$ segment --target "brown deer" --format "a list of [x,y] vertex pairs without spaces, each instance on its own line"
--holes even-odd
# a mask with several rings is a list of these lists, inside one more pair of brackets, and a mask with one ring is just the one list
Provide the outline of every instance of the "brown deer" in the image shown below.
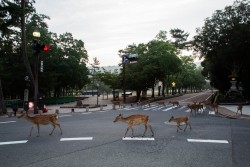
[[188,124],[191,130],[192,129],[190,124],[189,121],[189,117],[187,116],[182,116],[174,118],[173,115],[169,120],[169,122],[176,122],[177,126],[177,132],[180,130],[178,129],[183,130],[180,128],[180,124],[183,122],[184,122],[186,126],[185,127],[184,132],[186,129]]
[[218,113],[218,104],[216,103],[211,103],[210,105],[213,110]]
[[180,106],[178,101],[169,101],[169,104],[172,104],[174,107],[176,105],[178,108]]
[[142,137],[144,137],[145,134],[147,130],[148,127],[148,125],[152,133],[152,136],[154,136],[154,135],[151,125],[148,124],[149,118],[149,116],[147,115],[139,115],[141,114],[135,115],[131,115],[127,117],[123,117],[122,114],[119,114],[115,119],[113,122],[116,123],[114,122],[120,121],[126,123],[127,123],[128,127],[125,133],[124,138],[125,138],[128,131],[130,128],[132,131],[132,137],[134,137],[133,126],[139,125],[142,124],[144,125],[145,129]]
[[24,118],[28,121],[29,121],[34,124],[33,125],[31,128],[30,133],[30,137],[34,126],[36,125],[38,130],[37,138],[38,136],[39,138],[40,132],[39,133],[40,125],[46,125],[50,124],[54,127],[53,128],[50,134],[51,136],[56,126],[58,126],[60,129],[62,135],[62,130],[60,124],[58,122],[58,117],[57,113],[53,114],[36,115],[32,117],[27,114],[28,113],[24,113],[22,114],[17,118]]
[[164,105],[165,107],[165,102],[163,101],[157,101],[159,102],[155,102],[159,105]]
[[197,108],[198,110],[198,105],[195,104],[197,103],[192,103],[194,104],[187,104],[187,107],[192,111],[190,111],[193,116],[193,109],[194,111],[196,116]]
[[242,116],[242,109],[243,107],[241,103],[237,105],[237,110],[236,114],[238,114],[238,110],[241,114]]
[[116,105],[118,105],[120,109],[121,105],[121,102],[119,101],[112,101],[112,102],[115,108]]

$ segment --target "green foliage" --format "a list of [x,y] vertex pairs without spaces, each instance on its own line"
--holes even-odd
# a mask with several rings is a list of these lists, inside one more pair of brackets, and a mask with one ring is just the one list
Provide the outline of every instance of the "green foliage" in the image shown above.
[[218,10],[213,14],[211,18],[207,18],[203,27],[197,30],[197,34],[194,38],[194,42],[193,43],[195,51],[199,52],[202,57],[205,58],[202,66],[204,67],[203,74],[210,78],[212,84],[217,88],[222,91],[227,91],[230,87],[230,79],[228,76],[235,72],[238,76],[238,83],[242,82],[244,86],[245,91],[245,95],[249,97],[250,93],[249,68],[250,60],[249,56],[250,50],[249,45],[250,47],[250,20],[249,16],[250,10],[250,0],[243,0],[241,1],[235,1],[232,6],[228,6],[223,10]]
[[[20,1],[9,1],[3,0],[0,4],[0,30],[1,35],[0,40],[0,78],[2,82],[4,97],[23,98],[23,91],[26,86],[25,84],[24,77],[28,74],[26,68],[25,68],[21,50],[21,38],[20,31],[21,33],[20,21],[24,11],[25,12],[26,18],[26,29],[27,55],[31,69],[34,69],[34,56],[32,46],[33,38],[32,33],[35,29],[40,31],[41,37],[38,39],[45,44],[49,44],[51,47],[49,51],[45,53],[43,52],[39,54],[39,60],[43,61],[44,67],[44,72],[39,74],[39,92],[49,97],[53,92],[55,96],[61,96],[70,92],[81,89],[88,81],[87,75],[88,71],[86,65],[88,58],[87,52],[84,45],[84,42],[80,40],[74,39],[72,33],[65,33],[58,36],[56,33],[49,32],[46,21],[49,17],[41,14],[37,14],[33,6],[34,1],[29,1],[29,3],[25,3],[25,11],[22,10]],[[33,86],[31,82],[30,95],[32,95]]]

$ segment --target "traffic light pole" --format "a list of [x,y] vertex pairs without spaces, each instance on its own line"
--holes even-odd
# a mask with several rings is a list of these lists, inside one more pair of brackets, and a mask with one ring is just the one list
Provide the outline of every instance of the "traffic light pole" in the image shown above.
[[126,83],[125,79],[126,79],[125,75],[125,71],[126,65],[125,67],[125,62],[123,62],[123,102],[125,105],[126,101],[126,90],[125,85],[126,87]]
[[39,58],[39,53],[35,53],[35,54],[34,58],[35,56],[34,71],[34,76],[35,74],[34,79],[34,84],[35,82],[34,87],[34,114],[38,114],[38,106],[37,108],[38,104],[38,74]]

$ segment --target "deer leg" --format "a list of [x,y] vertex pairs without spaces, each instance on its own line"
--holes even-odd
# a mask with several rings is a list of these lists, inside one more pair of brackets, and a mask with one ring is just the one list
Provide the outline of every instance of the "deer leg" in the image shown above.
[[56,125],[60,128],[61,134],[62,136],[62,131],[61,127],[59,123],[56,123]]
[[38,123],[37,125],[36,123],[38,132],[37,137],[41,136],[40,135],[40,127]]
[[184,133],[187,127],[188,122],[187,124],[186,122],[186,125],[184,129]]
[[147,130],[147,124],[144,125],[145,129],[142,137],[144,137]]
[[31,138],[31,134],[34,126],[33,124],[30,131],[30,135],[29,135]]
[[130,127],[128,127],[125,133],[124,138],[125,138],[128,131]]
[[132,134],[132,139],[134,136],[134,131],[132,127],[131,126]]
[[188,121],[188,124],[190,128],[191,129],[192,129],[190,123]]
[[56,126],[54,125],[56,124],[52,124],[53,128],[50,134],[48,135],[52,135],[53,132]]
[[152,138],[154,135],[154,133],[150,124],[149,127],[152,133]]

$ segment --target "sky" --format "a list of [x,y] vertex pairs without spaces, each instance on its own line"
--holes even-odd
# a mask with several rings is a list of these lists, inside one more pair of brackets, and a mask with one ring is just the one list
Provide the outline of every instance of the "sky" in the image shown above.
[[223,10],[226,6],[233,5],[234,0],[36,0],[35,6],[37,13],[46,15],[50,17],[50,20],[47,20],[49,31],[54,33],[61,34],[68,32],[72,34],[75,39],[82,40],[85,44],[85,49],[87,50],[89,58],[89,63],[93,63],[93,58],[96,57],[100,62],[100,66],[116,66],[122,61],[118,54],[119,49],[124,49],[131,44],[147,43],[155,38],[155,37],[161,30],[169,32],[170,29],[179,28],[190,34],[188,39],[192,39],[195,34],[196,28],[202,27],[206,18],[211,17],[216,10]]

